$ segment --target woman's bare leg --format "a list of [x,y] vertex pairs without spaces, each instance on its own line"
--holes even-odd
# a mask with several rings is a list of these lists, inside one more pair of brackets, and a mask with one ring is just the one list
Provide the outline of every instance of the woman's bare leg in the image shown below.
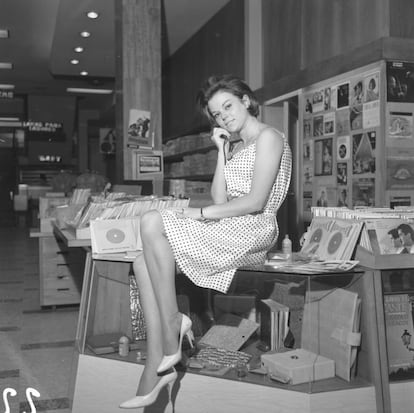
[[153,210],[146,213],[141,219],[141,235],[143,246],[145,261],[158,307],[162,330],[162,338],[164,346],[164,354],[172,354],[177,351],[178,343],[178,332],[180,328],[181,318],[179,314],[176,296],[175,279],[175,259],[170,245],[165,234],[162,218],[158,211]]
[[149,393],[155,386],[159,379],[156,372],[158,366],[163,356],[162,332],[160,316],[156,299],[154,293],[152,285],[145,262],[143,254],[140,254],[133,264],[134,273],[137,281],[139,292],[140,301],[144,315],[146,325],[147,341],[147,357],[145,367],[141,377],[137,392],[137,395],[143,396]]

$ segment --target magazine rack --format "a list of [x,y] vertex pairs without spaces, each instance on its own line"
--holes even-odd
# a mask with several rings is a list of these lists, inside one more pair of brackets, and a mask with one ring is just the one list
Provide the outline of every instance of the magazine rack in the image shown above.
[[[271,411],[276,413],[288,410],[307,412],[328,413],[342,405],[350,410],[369,412],[382,412],[382,386],[376,325],[374,280],[371,272],[367,273],[360,269],[355,271],[318,274],[305,274],[277,272],[270,266],[255,267],[239,269],[227,295],[213,294],[213,309],[216,316],[228,312],[239,317],[253,318],[259,322],[259,328],[239,350],[250,355],[249,371],[244,367],[243,374],[234,366],[217,368],[196,366],[195,354],[184,348],[184,365],[178,365],[179,383],[173,390],[175,409],[183,413],[194,412],[194,406],[211,406],[211,411],[242,412]],[[116,342],[118,337],[131,334],[130,293],[128,279],[132,261],[121,254],[103,256],[89,256],[89,270],[85,272],[76,342],[78,356],[75,369],[72,413],[87,411],[113,412],[119,403],[135,394],[137,383],[144,366],[145,341],[134,342],[128,355],[123,357],[118,354]],[[344,379],[338,376],[315,381],[310,378],[299,384],[291,384],[273,380],[261,367],[261,356],[264,352],[261,331],[266,325],[260,323],[261,318],[258,304],[261,300],[270,298],[290,308],[290,336],[285,341],[287,351],[301,348],[305,338],[314,345],[309,351],[318,352],[322,340],[331,340],[319,329],[320,319],[314,311],[304,317],[305,305],[318,296],[317,300],[340,289],[359,297],[363,310],[354,326],[364,339],[353,350],[353,362],[347,365],[349,377]],[[201,291],[192,285],[188,285],[183,276],[177,276],[177,293],[188,297],[188,311],[193,321],[193,326],[197,342],[209,330],[203,320],[199,297]],[[163,394],[154,406],[146,410],[153,412],[164,411],[167,394]],[[304,322],[309,323],[311,328],[305,328]],[[337,335],[338,346],[342,339]]]

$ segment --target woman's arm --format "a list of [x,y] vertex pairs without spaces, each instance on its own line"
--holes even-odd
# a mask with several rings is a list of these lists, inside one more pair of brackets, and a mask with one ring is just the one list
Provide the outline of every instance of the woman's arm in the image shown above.
[[[250,192],[246,195],[238,198],[235,198],[227,202],[208,206],[203,208],[203,212],[204,218],[215,219],[243,215],[260,211],[265,206],[271,189],[278,173],[283,149],[283,139],[278,132],[270,128],[266,128],[261,133],[256,142],[256,157],[251,188]],[[184,215],[193,216],[197,219],[200,215],[196,208],[194,211],[190,211]]]
[[228,136],[228,132],[221,128],[214,128],[213,134],[211,139],[216,145],[218,151],[218,155],[217,160],[215,171],[212,182],[211,189],[211,194],[214,204],[221,204],[227,202],[227,189],[224,174],[224,168],[226,161],[226,154],[228,150],[229,145],[229,141],[222,138],[222,135]]

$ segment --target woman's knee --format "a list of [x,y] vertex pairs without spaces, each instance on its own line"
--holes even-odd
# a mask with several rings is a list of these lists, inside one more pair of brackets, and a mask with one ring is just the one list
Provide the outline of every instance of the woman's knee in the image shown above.
[[141,216],[140,223],[140,234],[143,241],[144,242],[149,239],[151,239],[155,235],[163,232],[163,228],[162,219],[160,213],[156,210],[150,210],[145,213]]

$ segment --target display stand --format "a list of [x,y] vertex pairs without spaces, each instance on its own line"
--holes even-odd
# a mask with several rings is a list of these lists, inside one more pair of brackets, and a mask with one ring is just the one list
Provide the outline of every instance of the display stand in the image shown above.
[[[265,296],[267,288],[264,281],[301,282],[312,288],[322,283],[325,288],[335,288],[342,285],[358,292],[363,302],[363,308],[360,328],[364,338],[358,357],[358,371],[350,382],[337,378],[292,385],[275,382],[268,377],[251,373],[240,379],[233,368],[221,377],[215,373],[179,368],[179,379],[172,392],[176,411],[182,413],[222,411],[229,412],[246,412],[269,411],[277,413],[287,411],[301,413],[307,412],[330,413],[334,411],[346,411],[382,412],[383,400],[379,364],[378,337],[376,327],[374,280],[371,271],[366,274],[362,271],[343,274],[317,275],[311,285],[309,276],[278,273],[267,267],[239,270],[233,284],[232,293],[240,293],[254,284]],[[130,299],[128,278],[133,258],[120,254],[103,255],[97,256],[89,253],[86,262],[76,342],[77,355],[73,371],[73,399],[72,412],[97,411],[104,413],[117,411],[119,403],[129,398],[135,393],[139,378],[143,370],[143,362],[137,359],[137,351],[130,351],[128,357],[120,357],[117,352],[101,355],[94,354],[87,343],[91,337],[119,332],[127,335],[131,333]],[[166,404],[166,390],[154,405],[144,410],[147,412],[164,412]],[[142,348],[137,350],[145,352],[145,342],[141,342]]]
[[[385,280],[385,271],[390,270],[410,270],[414,271],[414,255],[410,254],[400,254],[380,255],[374,254],[359,246],[356,253],[356,259],[359,259],[365,266],[370,268],[366,273],[371,273],[375,284],[375,289],[377,296],[376,303],[377,327],[379,336],[385,338],[379,341],[379,347],[381,363],[380,367],[382,380],[384,404],[384,411],[395,413],[405,413],[412,410],[414,403],[414,372],[412,369],[402,377],[391,379],[389,375],[389,364],[387,344],[385,339],[386,335],[386,329],[384,303],[384,294],[387,292],[392,294],[395,291],[385,291],[389,288],[387,280]],[[399,292],[413,292],[414,288],[406,285],[402,284]],[[414,285],[412,280],[408,284]]]

